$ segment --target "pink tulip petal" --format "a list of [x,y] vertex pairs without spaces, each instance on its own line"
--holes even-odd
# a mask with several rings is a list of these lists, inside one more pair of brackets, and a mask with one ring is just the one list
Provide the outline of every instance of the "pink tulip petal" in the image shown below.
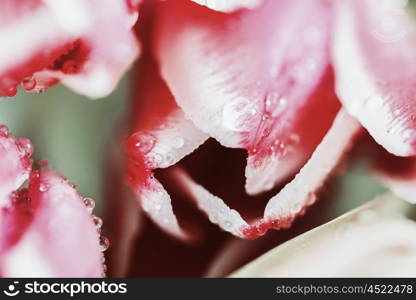
[[128,138],[127,145],[129,154],[128,169],[128,182],[133,189],[143,209],[152,220],[168,233],[184,239],[186,235],[180,227],[172,208],[170,196],[161,184],[153,175],[153,170],[160,168],[166,168],[176,163],[185,156],[191,153],[209,137],[194,126],[192,122],[186,119],[182,111],[176,105],[168,89],[157,73],[156,67],[148,60],[139,69],[140,73],[137,80],[139,89],[135,98],[135,106],[133,114],[134,121],[133,134]]
[[0,271],[3,276],[10,277],[45,277],[99,277],[102,273],[101,252],[99,242],[99,235],[96,230],[90,214],[84,205],[82,198],[67,180],[52,171],[34,171],[31,175],[28,189],[22,191],[11,206],[3,208],[1,217],[3,236],[15,237],[12,245],[2,245],[3,250],[0,259]]
[[67,0],[57,2],[52,0],[34,1],[20,1],[4,0],[0,5],[0,46],[2,50],[0,56],[0,95],[13,96],[17,90],[17,86],[20,82],[25,90],[39,92],[60,81],[79,92],[91,97],[101,97],[106,95],[114,88],[121,76],[136,57],[138,52],[138,46],[133,34],[130,30],[137,17],[137,13],[130,10],[126,2],[117,0],[106,1],[106,5],[102,5],[101,1]]
[[320,188],[328,177],[336,167],[339,161],[343,155],[349,148],[353,139],[361,129],[361,125],[343,110],[340,111],[331,128],[322,141],[315,150],[311,158],[302,168],[295,178],[281,190],[279,194],[273,197],[268,203],[265,210],[264,218],[272,223],[272,227],[281,227],[280,222],[286,220],[290,222],[297,215],[302,213],[306,207],[314,203],[315,199],[314,193]]
[[260,3],[261,5],[262,0],[191,0],[201,5],[207,6],[209,8],[217,11],[226,12],[231,12],[244,8],[252,9],[257,7]]
[[314,203],[316,198],[314,193],[319,189],[338,164],[343,155],[351,144],[352,140],[360,130],[360,126],[358,122],[342,110],[338,114],[330,130],[316,149],[309,160],[292,181],[283,188],[277,195],[270,199],[265,209],[263,218],[253,224],[249,225],[242,218],[238,212],[227,206],[223,200],[212,194],[203,187],[192,180],[187,174],[180,170],[176,170],[176,178],[178,178],[181,184],[196,202],[200,209],[206,213],[211,221],[219,226],[224,230],[229,232],[238,237],[253,239],[263,235],[271,228],[277,229],[289,227],[296,217],[303,214],[306,208]]
[[[299,138],[313,137],[313,150],[334,118],[338,105],[336,101],[328,101],[328,110],[321,110],[319,115],[327,124],[314,132],[295,132],[305,128],[306,112],[322,106],[321,99],[311,100],[312,95],[325,80],[329,61],[328,38],[331,21],[331,5],[325,1],[283,1],[266,1],[259,9],[250,11],[246,10],[229,15],[212,12],[189,2],[169,1],[162,5],[156,33],[156,50],[161,66],[161,71],[178,104],[200,129],[216,139],[224,146],[247,149],[250,155],[247,174],[249,178],[247,188],[249,193],[257,193],[267,189],[283,176],[271,176],[279,163],[287,167],[285,173],[292,173],[311,153],[298,144],[308,144]],[[256,179],[267,176],[269,181],[261,185]],[[265,168],[273,158],[276,162],[272,170]],[[295,152],[292,157],[285,159],[287,152]]]
[[404,1],[392,1],[352,0],[350,1],[336,1],[338,5],[333,45],[333,57],[336,74],[337,92],[341,100],[349,112],[359,120],[379,144],[385,147],[391,153],[402,156],[416,155],[416,125],[415,76],[416,52],[414,48],[414,36],[403,6]]
[[[308,100],[308,105],[298,112],[297,120],[291,126],[294,133],[290,134],[286,142],[277,139],[267,148],[267,144],[264,145],[269,152],[268,154],[261,151],[249,155],[246,168],[246,192],[251,195],[272,189],[276,185],[283,182],[289,177],[295,174],[308,160],[316,147],[320,142],[329,129],[339,107],[339,103],[333,92],[333,86],[332,73],[328,72],[326,77]],[[322,111],[322,107],[325,107],[325,112]]]
[[0,125],[0,200],[0,206],[4,206],[10,203],[10,197],[11,193],[23,184],[26,179],[27,181],[31,168],[31,162],[30,157],[33,151],[33,147],[29,140],[23,138],[17,139],[9,134],[7,127]]

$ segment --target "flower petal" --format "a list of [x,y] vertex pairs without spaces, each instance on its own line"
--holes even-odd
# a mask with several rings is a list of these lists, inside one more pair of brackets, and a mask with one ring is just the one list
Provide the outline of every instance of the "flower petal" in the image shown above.
[[0,206],[4,206],[10,203],[10,197],[11,193],[23,184],[28,178],[32,163],[30,157],[33,151],[33,147],[29,140],[23,138],[17,139],[10,134],[6,126],[0,124]]
[[263,0],[191,0],[201,5],[207,6],[209,8],[217,11],[226,12],[232,12],[242,8],[245,8],[252,9],[258,6],[262,1]]
[[139,69],[137,84],[139,88],[135,97],[135,105],[133,113],[133,134],[129,137],[127,144],[129,155],[127,181],[133,189],[143,209],[156,224],[169,233],[184,239],[185,234],[180,227],[174,214],[169,194],[153,175],[153,170],[160,168],[166,168],[174,164],[184,157],[192,152],[209,137],[196,128],[191,121],[187,120],[180,108],[176,105],[170,92],[158,74],[156,67],[149,59],[143,63]]
[[[317,107],[320,100],[311,101],[310,97],[323,81],[328,71],[329,51],[328,39],[331,20],[331,5],[324,1],[284,1],[266,1],[259,9],[250,11],[245,10],[229,15],[212,12],[188,2],[172,1],[163,4],[157,23],[156,38],[156,50],[161,66],[161,72],[179,105],[200,129],[216,139],[224,146],[247,149],[250,154],[248,175],[256,172],[270,174],[270,170],[262,170],[272,159],[281,160],[290,149],[296,152],[294,160],[306,159],[311,154],[299,147],[297,128],[302,126],[307,111]],[[322,109],[320,113],[328,128],[335,115],[338,105],[334,100],[325,112]],[[256,193],[266,189],[264,185],[258,187],[249,182],[247,187],[250,193]],[[281,163],[288,165],[288,173],[294,172],[299,163]],[[315,139],[314,149],[325,131],[317,130],[320,138]]]
[[315,193],[323,184],[336,167],[344,154],[351,144],[352,140],[360,130],[360,124],[343,110],[338,113],[338,114],[330,130],[316,149],[309,160],[292,181],[285,186],[277,195],[270,199],[265,209],[263,218],[249,225],[242,218],[238,212],[228,207],[223,200],[212,194],[203,187],[192,180],[188,175],[181,171],[176,170],[176,177],[179,179],[180,183],[196,202],[201,210],[207,214],[211,222],[217,224],[223,229],[238,237],[253,239],[263,235],[271,228],[275,229],[288,228],[296,217],[303,214],[306,208],[314,203],[316,199]]
[[29,91],[41,92],[46,88],[61,81],[77,91],[91,97],[101,97],[106,95],[113,89],[123,73],[136,57],[138,52],[138,46],[133,34],[130,30],[137,17],[137,13],[129,11],[128,7],[124,1],[113,0],[107,1],[105,7],[100,1],[66,0],[57,2],[49,0],[20,2],[5,0],[0,5],[0,18],[6,20],[0,24],[0,46],[2,50],[0,56],[0,95],[12,96],[16,93],[18,84],[22,83],[23,88]]
[[[0,267],[2,276],[11,277],[97,277],[101,276],[103,269],[101,261],[101,252],[99,240],[99,235],[96,230],[90,214],[84,205],[82,198],[70,184],[62,176],[50,171],[35,171],[31,174],[28,190],[23,190],[10,207],[3,208],[1,218],[3,235],[14,236],[13,230],[17,232],[18,240],[8,247],[2,246],[3,251],[0,257]],[[24,223],[6,222],[10,219]],[[5,225],[15,225],[10,227]]]
[[397,277],[402,276],[411,277],[415,276],[416,256],[415,257],[416,241],[411,238],[416,232],[416,223],[404,217],[412,208],[390,195],[384,195],[363,206],[332,221],[303,234],[279,246],[263,255],[231,275],[231,277],[381,277]]
[[351,1],[337,1],[338,6],[333,44],[333,57],[336,74],[337,92],[341,100],[349,112],[359,120],[379,144],[385,147],[391,153],[402,156],[416,155],[416,125],[415,76],[416,52],[414,48],[415,39],[403,6],[406,1],[383,1],[379,2],[368,0]]

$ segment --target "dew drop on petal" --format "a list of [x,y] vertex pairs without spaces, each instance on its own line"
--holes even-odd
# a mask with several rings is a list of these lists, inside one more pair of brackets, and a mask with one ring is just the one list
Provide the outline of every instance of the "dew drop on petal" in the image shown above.
[[165,163],[171,165],[174,161],[174,159],[172,155],[170,154],[166,154],[165,158],[164,159]]
[[6,92],[6,96],[11,97],[15,96],[17,92],[17,88],[13,86],[14,87],[10,87]]
[[289,139],[292,143],[297,144],[300,142],[300,138],[298,134],[294,133],[292,133],[291,135],[290,133]]
[[44,183],[41,183],[39,186],[39,191],[42,192],[46,192],[48,189],[48,185]]
[[239,132],[249,131],[255,124],[255,122],[250,122],[250,119],[258,113],[257,106],[246,98],[242,97],[237,97],[230,101],[225,104],[222,111],[222,122],[224,126],[230,130],[234,131]]
[[27,91],[31,91],[32,90],[36,87],[37,82],[36,81],[33,77],[27,77],[23,79],[21,84],[23,88]]
[[109,248],[110,244],[109,239],[103,236],[100,236],[100,247],[102,252],[106,251]]
[[232,225],[231,221],[228,221],[228,220],[224,222],[223,225],[224,229],[228,231],[231,230],[232,226]]
[[99,217],[94,215],[92,216],[93,222],[94,224],[97,229],[100,229],[102,227],[103,223],[102,219]]
[[8,126],[2,125],[0,125],[0,137],[5,137],[5,138],[9,137],[9,131],[7,127]]
[[153,148],[155,146],[156,140],[155,136],[149,133],[138,132],[129,137],[127,143],[130,154],[135,155],[139,154],[137,153],[145,154],[149,153]]
[[33,144],[28,139],[24,138],[20,138],[16,140],[16,143],[22,155],[29,156],[33,153]]
[[183,147],[183,146],[185,142],[183,138],[179,136],[175,136],[177,137],[174,137],[172,143],[173,141],[173,147],[175,148],[179,148]]
[[91,198],[86,197],[86,198],[83,199],[84,204],[88,211],[91,213],[95,207],[95,201]]

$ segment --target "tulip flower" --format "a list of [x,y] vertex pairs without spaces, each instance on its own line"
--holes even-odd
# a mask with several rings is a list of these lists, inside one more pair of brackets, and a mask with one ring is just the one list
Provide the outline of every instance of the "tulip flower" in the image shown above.
[[[224,276],[273,247],[277,248],[237,272],[234,276],[315,276],[412,275],[413,255],[407,255],[412,267],[387,271],[390,265],[382,265],[373,273],[357,267],[365,259],[390,259],[405,267],[399,249],[413,249],[414,245],[404,237],[414,231],[414,223],[409,215],[387,219],[380,211],[396,212],[391,202],[401,203],[391,195],[327,224],[325,198],[336,198],[339,188],[322,195],[329,179],[347,169],[353,153],[370,168],[365,177],[374,177],[399,198],[415,204],[416,108],[414,74],[416,59],[413,18],[408,12],[407,1],[389,0],[165,0],[60,0],[3,0],[0,4],[0,96],[15,97],[19,87],[28,92],[42,93],[59,82],[87,98],[110,97],[129,67],[134,67],[130,82],[132,91],[116,132],[110,143],[99,147],[106,158],[104,193],[107,229],[112,245],[109,254],[110,275]],[[102,251],[107,249],[109,241],[101,235],[101,219],[91,214],[95,201],[83,197],[65,177],[47,167],[32,167],[32,144],[26,139],[16,139],[3,125],[0,129],[0,186],[1,214],[0,272],[1,276],[104,276],[107,269]],[[358,249],[353,245],[366,244],[370,238],[374,243]],[[337,260],[337,254],[345,251],[345,261]],[[316,273],[316,263],[325,267]],[[379,240],[384,232],[390,239]],[[190,254],[199,250],[199,258]]]

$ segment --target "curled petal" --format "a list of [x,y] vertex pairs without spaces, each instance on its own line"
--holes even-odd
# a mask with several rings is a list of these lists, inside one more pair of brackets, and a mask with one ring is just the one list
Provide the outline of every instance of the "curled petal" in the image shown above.
[[3,125],[0,125],[0,206],[4,206],[10,202],[10,197],[11,193],[23,184],[28,178],[32,163],[30,157],[33,151],[33,147],[30,141],[24,138],[16,139],[9,133],[7,127]]
[[377,2],[369,0],[353,0],[349,1],[337,1],[336,21],[333,45],[333,57],[336,76],[336,87],[338,95],[349,112],[359,120],[379,144],[395,155],[407,156],[416,154],[416,130],[415,71],[414,66],[416,62],[415,37],[403,4],[407,1],[385,1]]
[[416,243],[411,237],[416,233],[416,223],[404,217],[412,210],[409,206],[390,195],[384,195],[363,206],[332,221],[303,234],[279,246],[258,258],[231,275],[231,277],[365,277],[393,277],[402,276],[411,277],[415,276],[416,256],[415,257]]
[[262,1],[263,0],[191,0],[201,5],[207,6],[209,8],[217,11],[226,12],[232,12],[242,8],[245,8],[252,9],[258,6]]
[[122,75],[138,54],[138,45],[130,30],[137,17],[137,13],[129,10],[125,1],[112,0],[103,5],[100,1],[66,0],[57,2],[49,0],[37,1],[16,1],[4,0],[0,5],[0,38],[0,46],[2,50],[0,54],[0,95],[13,96],[17,90],[17,86],[20,82],[25,90],[39,92],[60,81],[79,92],[91,97],[101,97],[107,95],[114,87]]
[[0,271],[2,276],[11,277],[97,277],[101,276],[103,269],[101,261],[101,252],[99,240],[99,235],[96,230],[90,214],[85,207],[81,197],[67,180],[52,171],[33,171],[30,177],[29,188],[20,192],[11,206],[3,208],[1,213],[2,235],[12,239],[6,240],[3,236],[2,240],[0,260]]
[[275,229],[288,228],[296,217],[303,214],[306,208],[314,203],[316,199],[315,193],[323,184],[336,167],[340,160],[351,144],[352,140],[360,130],[360,124],[343,110],[338,113],[338,114],[330,130],[316,149],[309,160],[292,181],[285,186],[277,195],[270,199],[265,209],[263,218],[249,225],[242,218],[238,212],[227,206],[223,200],[212,194],[203,187],[195,182],[185,173],[181,171],[176,171],[176,177],[179,178],[180,183],[188,193],[196,202],[199,208],[207,214],[211,222],[217,224],[223,229],[238,237],[253,239],[263,235],[271,228]]
[[135,106],[133,114],[133,132],[127,141],[129,157],[128,164],[128,182],[133,189],[143,209],[157,225],[169,233],[184,239],[186,235],[180,227],[172,208],[170,196],[158,180],[153,175],[153,170],[171,166],[193,151],[209,137],[196,128],[190,120],[186,119],[184,114],[175,103],[168,89],[157,73],[155,66],[150,62],[145,62],[141,67],[137,81],[140,88],[135,98]]
[[[216,139],[224,146],[246,149],[249,153],[247,177],[254,174],[252,181],[248,180],[247,191],[253,194],[269,189],[269,182],[260,185],[256,179],[268,177],[272,187],[278,179],[270,175],[278,166],[265,170],[272,160],[283,160],[287,152],[295,152],[288,162],[282,161],[287,173],[294,172],[301,162],[307,159],[332,122],[338,108],[337,100],[311,99],[320,85],[327,81],[329,56],[328,41],[332,7],[327,1],[284,1],[265,1],[258,9],[241,11],[228,15],[214,12],[208,13],[205,9],[186,1],[171,1],[162,5],[157,25],[155,46],[162,73],[178,104],[200,129]],[[305,127],[308,112],[321,106],[324,101],[329,109],[320,112],[323,126],[317,126],[317,131],[304,133],[296,131]],[[299,138],[314,137],[306,150],[299,145]]]
[[342,109],[337,116],[333,125],[322,141],[315,150],[311,158],[302,168],[293,180],[282,189],[280,193],[272,198],[267,205],[265,211],[265,219],[270,221],[274,227],[280,227],[279,221],[286,220],[290,221],[297,215],[301,213],[307,206],[312,204],[315,200],[314,192],[319,189],[338,164],[339,160],[349,148],[353,139],[361,129],[361,127],[358,122]]

